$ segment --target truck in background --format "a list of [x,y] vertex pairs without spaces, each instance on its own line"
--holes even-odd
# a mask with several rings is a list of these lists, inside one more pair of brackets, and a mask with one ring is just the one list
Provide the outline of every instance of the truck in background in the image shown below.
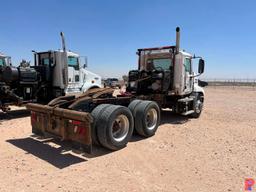
[[61,33],[62,45],[62,50],[52,51],[53,50],[40,52],[33,51],[34,55],[34,66],[25,65],[21,65],[18,67],[11,66],[11,58],[0,54],[0,108],[3,111],[8,111],[10,105],[21,105],[32,102],[47,103],[51,100],[57,97],[77,93],[75,94],[82,93],[90,89],[101,87],[101,77],[98,75],[86,69],[87,63],[87,59],[82,60],[79,54],[66,50],[64,35],[65,34]]
[[0,67],[6,66],[10,66],[11,64],[11,57],[8,56],[3,53],[0,52]]
[[108,78],[104,80],[104,87],[119,88],[121,88],[121,85],[118,78]]
[[[194,118],[198,118],[203,110],[204,96],[204,91],[194,79],[203,73],[205,64],[202,57],[196,57],[180,49],[180,29],[176,27],[176,45],[170,46],[138,49],[137,55],[139,56],[138,69],[129,72],[127,92],[116,96],[113,95],[114,90],[110,88],[106,88],[90,90],[79,96],[65,96],[54,99],[46,105],[34,104],[28,104],[27,107],[31,112],[32,133],[39,135],[48,135],[71,141],[74,145],[90,153],[92,149],[93,144],[100,145],[111,150],[118,150],[126,146],[135,130],[140,135],[144,137],[152,137],[156,132],[160,123],[160,108],[168,108],[177,113],[183,115],[188,115]],[[198,73],[193,73],[192,61],[198,59]]]

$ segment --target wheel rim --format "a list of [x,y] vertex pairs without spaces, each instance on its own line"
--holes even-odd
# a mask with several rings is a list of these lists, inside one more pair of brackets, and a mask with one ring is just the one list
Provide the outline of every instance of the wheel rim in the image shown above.
[[118,115],[113,124],[111,133],[114,140],[118,142],[122,141],[127,135],[129,131],[129,121],[127,117],[128,116],[122,115]]
[[196,113],[200,113],[202,109],[202,102],[199,100],[197,100],[196,106],[195,110],[196,108]]
[[157,112],[155,108],[152,108],[148,110],[146,117],[146,123],[147,129],[151,130],[154,129],[157,123],[158,116]]

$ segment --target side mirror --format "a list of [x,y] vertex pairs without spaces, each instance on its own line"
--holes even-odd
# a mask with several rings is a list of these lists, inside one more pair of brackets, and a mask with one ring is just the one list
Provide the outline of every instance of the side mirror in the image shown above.
[[8,57],[7,59],[7,63],[11,66],[12,66],[11,57]]
[[198,73],[201,74],[205,71],[204,70],[205,63],[203,59],[200,59],[199,62],[198,69]]
[[84,57],[84,66],[82,67],[87,68],[88,66],[88,62],[87,57]]
[[86,68],[88,66],[87,63],[87,57],[83,56],[80,56],[79,60],[80,66],[80,68]]

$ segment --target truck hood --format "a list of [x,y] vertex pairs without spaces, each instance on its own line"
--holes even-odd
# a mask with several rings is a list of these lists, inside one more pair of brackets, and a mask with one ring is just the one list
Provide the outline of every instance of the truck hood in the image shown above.
[[85,69],[76,70],[72,67],[68,67],[68,83],[65,93],[72,93],[83,92],[90,88],[91,87],[95,86],[100,87],[101,85],[101,77],[98,75],[92,72]]

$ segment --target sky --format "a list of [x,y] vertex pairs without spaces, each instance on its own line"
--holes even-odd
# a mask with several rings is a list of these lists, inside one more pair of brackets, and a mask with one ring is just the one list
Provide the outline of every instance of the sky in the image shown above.
[[0,51],[11,56],[14,65],[18,65],[22,58],[33,62],[33,55],[31,50],[42,51],[61,49],[60,30],[65,33],[67,48],[82,55],[88,57],[88,69],[105,77],[121,77],[130,70],[137,69],[137,57],[136,52],[138,48],[175,45],[175,29],[178,25],[181,29],[181,48],[192,54],[202,56],[205,60],[205,72],[202,77],[207,78],[256,78],[256,64],[255,60],[256,50],[256,1],[250,0],[181,0],[74,0],[22,0],[0,0],[1,7],[0,16],[1,25],[0,30]]

